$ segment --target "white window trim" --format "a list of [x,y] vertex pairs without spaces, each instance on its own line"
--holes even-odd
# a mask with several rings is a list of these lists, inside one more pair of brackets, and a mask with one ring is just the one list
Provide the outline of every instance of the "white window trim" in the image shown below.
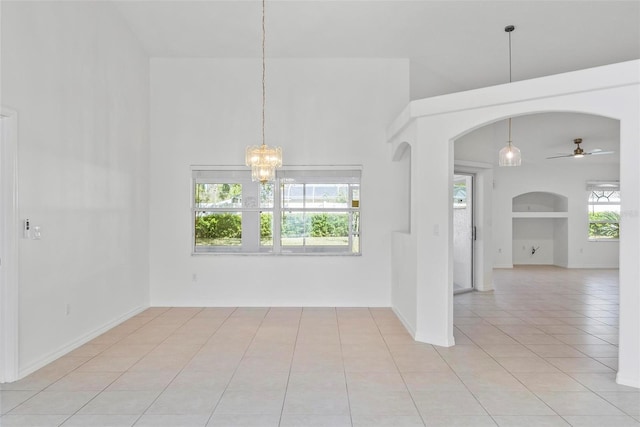
[[[272,256],[362,256],[362,212],[361,201],[356,209],[351,206],[352,195],[349,191],[348,208],[283,208],[281,202],[281,195],[278,186],[274,190],[274,208],[244,207],[238,209],[243,212],[259,212],[267,210],[272,210],[274,216],[273,233],[273,247],[262,251],[258,243],[258,251],[245,251],[240,245],[236,251],[233,247],[227,247],[223,250],[206,250],[196,251],[195,242],[195,211],[202,209],[195,207],[194,202],[195,185],[199,179],[194,176],[199,172],[209,172],[215,175],[219,172],[220,178],[227,180],[237,172],[238,183],[251,182],[250,170],[243,166],[217,165],[191,165],[190,194],[190,206],[191,228],[190,250],[192,256],[211,255]],[[313,247],[307,247],[306,251],[286,250],[282,249],[280,238],[281,230],[281,215],[283,211],[344,212],[359,212],[360,218],[358,235],[359,241],[359,252],[352,252],[352,233],[349,234],[349,244],[344,250],[324,251],[330,246],[318,246],[316,252]],[[320,183],[336,183],[359,184],[361,192],[362,170],[362,165],[297,165],[283,167],[277,171],[277,182],[283,179],[299,177],[307,183],[313,183],[314,180]],[[354,177],[349,178],[340,172],[349,172],[354,173]],[[313,178],[314,172],[318,172],[317,180]],[[209,178],[201,178],[203,180],[211,182]],[[331,174],[337,179],[332,180]],[[228,209],[233,212],[233,207]]]
[[[618,180],[606,180],[604,181],[587,181],[586,185],[586,189],[588,193],[587,198],[587,212],[591,211],[591,206],[621,206],[621,201],[617,202],[591,202],[590,199],[591,193],[595,191],[615,191],[620,192],[620,185]],[[593,237],[588,234],[588,242],[619,242],[620,238],[609,238]],[[588,225],[593,224],[619,224],[619,221],[603,220],[592,221],[589,217],[588,219]]]

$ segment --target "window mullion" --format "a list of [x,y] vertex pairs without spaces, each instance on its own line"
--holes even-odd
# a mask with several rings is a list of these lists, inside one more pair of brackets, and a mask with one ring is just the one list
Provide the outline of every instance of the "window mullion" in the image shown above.
[[282,203],[281,205],[283,187],[282,187],[279,178],[274,183],[273,196],[274,194],[273,209],[273,223],[272,227],[273,243],[273,252],[277,254],[281,254],[281,239]]

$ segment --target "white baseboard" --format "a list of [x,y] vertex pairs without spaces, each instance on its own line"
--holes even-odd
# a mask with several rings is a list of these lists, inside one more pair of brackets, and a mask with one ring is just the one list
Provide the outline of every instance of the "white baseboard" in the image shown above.
[[640,378],[626,378],[622,376],[621,376],[619,372],[616,376],[616,383],[627,386],[636,388],[640,388]]
[[455,345],[455,340],[453,335],[446,337],[442,339],[436,339],[432,337],[424,336],[424,334],[420,334],[415,337],[416,341],[418,341],[442,347],[451,347]]
[[147,309],[147,306],[140,306],[122,315],[115,319],[67,344],[62,346],[27,366],[19,369],[19,380],[41,368],[90,341],[98,336],[120,324]]
[[410,333],[411,337],[415,339],[415,334],[416,336],[415,330],[404,317],[394,306],[391,307],[394,313],[398,318],[401,322],[407,331]]
[[450,347],[455,345],[455,340],[453,335],[443,340],[435,340],[418,335],[416,331],[396,308],[392,306],[393,311],[414,340],[427,343],[444,347]]
[[492,267],[495,269],[511,269],[513,268],[513,264],[496,264]]

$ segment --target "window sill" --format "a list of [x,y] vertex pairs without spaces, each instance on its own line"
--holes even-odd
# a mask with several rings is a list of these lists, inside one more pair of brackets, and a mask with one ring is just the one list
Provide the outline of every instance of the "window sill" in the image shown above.
[[254,256],[277,257],[302,256],[331,257],[358,257],[363,255],[360,253],[332,253],[310,252],[285,252],[281,253],[263,252],[192,252],[191,255],[196,257],[203,256]]

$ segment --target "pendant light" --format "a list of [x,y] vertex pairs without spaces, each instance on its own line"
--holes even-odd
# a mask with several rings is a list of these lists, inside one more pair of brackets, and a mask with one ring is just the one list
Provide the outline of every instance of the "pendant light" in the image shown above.
[[265,140],[265,109],[266,101],[265,78],[266,73],[265,52],[265,40],[266,36],[265,25],[265,0],[262,0],[262,124],[261,128],[262,132],[262,144],[247,147],[246,152],[246,165],[251,167],[252,171],[252,181],[259,181],[263,183],[275,180],[275,169],[282,166],[282,151],[281,147],[271,147],[266,145]]
[[[500,150],[499,155],[499,166],[503,167],[510,166],[520,166],[522,159],[520,150],[512,144],[512,119],[508,118],[508,138],[507,145]],[[505,26],[505,32],[507,32],[509,37],[509,83],[512,83],[512,70],[511,47],[511,34],[515,29],[514,25]]]

